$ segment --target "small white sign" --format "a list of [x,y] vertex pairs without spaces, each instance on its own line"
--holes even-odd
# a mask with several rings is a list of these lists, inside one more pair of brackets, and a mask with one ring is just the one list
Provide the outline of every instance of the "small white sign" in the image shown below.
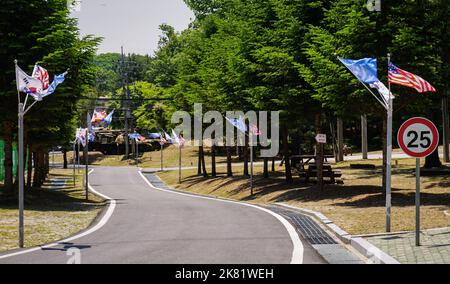
[[317,142],[317,143],[322,144],[327,144],[327,135],[325,134],[317,134],[317,136],[315,138]]

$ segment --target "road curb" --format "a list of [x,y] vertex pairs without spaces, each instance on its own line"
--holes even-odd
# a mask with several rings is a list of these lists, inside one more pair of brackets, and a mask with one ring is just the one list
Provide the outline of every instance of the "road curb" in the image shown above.
[[343,230],[324,215],[322,213],[307,209],[296,207],[282,203],[275,203],[275,205],[289,209],[298,211],[299,212],[312,217],[321,223],[325,226],[340,240],[345,244],[349,245],[366,257],[370,260],[370,263],[377,264],[401,264],[398,261],[380,249],[361,237],[356,237],[351,235],[347,232]]

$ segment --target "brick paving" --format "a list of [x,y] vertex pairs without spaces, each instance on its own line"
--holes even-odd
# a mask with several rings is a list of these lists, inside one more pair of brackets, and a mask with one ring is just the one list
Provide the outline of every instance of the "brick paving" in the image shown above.
[[421,247],[415,247],[415,234],[413,233],[388,235],[371,237],[366,238],[368,241],[396,259],[401,263],[406,264],[450,264],[450,228],[446,228],[442,229],[438,229],[423,231],[421,235]]

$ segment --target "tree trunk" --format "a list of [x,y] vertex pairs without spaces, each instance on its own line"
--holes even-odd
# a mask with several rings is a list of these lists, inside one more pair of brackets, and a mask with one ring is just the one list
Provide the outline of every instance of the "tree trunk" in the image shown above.
[[362,158],[366,160],[367,158],[368,160],[368,139],[367,120],[367,115],[365,114],[361,116],[361,139],[362,147],[361,145],[362,154]]
[[226,145],[227,162],[227,175],[228,177],[232,177],[233,175],[232,166],[232,162],[231,147],[227,146]]
[[425,168],[427,169],[440,168],[442,167],[442,164],[440,160],[439,153],[438,149],[436,149],[430,156],[426,157],[426,161],[424,167]]
[[442,101],[442,106],[443,126],[443,146],[444,160],[446,163],[450,163],[450,150],[449,146],[450,142],[450,124],[449,115],[448,102],[448,98],[446,92],[444,92],[444,95]]
[[[343,162],[344,160],[344,136],[343,138],[344,133],[344,129],[343,120],[340,118],[338,118],[337,123],[337,127],[338,153],[338,162]],[[319,120],[319,121],[321,125],[321,120]],[[322,131],[321,128],[320,131]]]
[[211,159],[212,165],[211,163],[212,169],[212,177],[216,177],[217,176],[216,163],[216,146],[214,145],[212,145],[211,150]]
[[12,194],[13,190],[13,150],[12,146],[13,140],[13,127],[11,122],[5,121],[3,124],[4,130],[4,134],[3,134],[5,146],[4,144],[4,152],[5,156],[4,163],[5,173],[4,188],[6,194]]
[[27,172],[27,176],[26,187],[29,189],[31,189],[32,183],[33,165],[33,153],[29,146],[28,151],[28,157]]
[[[322,191],[324,187],[323,169],[324,155],[323,144],[319,143],[317,143],[316,148],[317,146],[316,157],[317,179],[317,185],[320,191]],[[339,143],[339,155],[342,159],[343,161],[343,146],[341,149],[342,135],[343,133],[342,120],[338,120],[338,125],[342,125],[338,128],[338,135],[340,136]],[[322,134],[322,116],[319,112],[316,116],[315,124],[316,128],[316,134]]]
[[[426,157],[426,160],[424,168],[429,169],[436,168],[440,168],[443,166],[440,159],[439,154],[438,147],[430,156]],[[434,122],[439,120],[438,115],[436,111],[431,111],[431,120]]]
[[264,172],[263,177],[267,179],[268,177],[269,179],[269,159],[265,157],[264,160]]
[[68,169],[68,163],[67,154],[67,150],[65,149],[62,150],[63,156],[63,167],[64,169]]
[[44,150],[40,149],[36,150],[35,168],[33,179],[33,187],[38,188],[40,188],[43,184],[45,180],[47,174],[46,165],[46,156]]
[[202,175],[202,148],[203,147],[199,146],[198,153],[198,160],[197,175],[200,176]]
[[244,176],[249,176],[249,153],[248,149],[249,145],[249,139],[247,135],[245,138],[245,145],[243,149],[244,167]]
[[383,193],[387,192],[386,191],[387,171],[386,173],[387,161],[387,115],[384,115],[383,118],[382,138],[383,150],[382,148],[383,156],[383,162],[382,177],[382,181]]
[[202,145],[200,148],[201,156],[199,157],[201,157],[202,173],[201,173],[204,177],[208,177],[208,173],[207,172],[205,158],[204,148]]
[[287,125],[284,125],[283,130],[283,144],[285,163],[285,172],[286,182],[289,184],[293,183],[293,179],[292,175],[290,158],[289,147],[289,131]]

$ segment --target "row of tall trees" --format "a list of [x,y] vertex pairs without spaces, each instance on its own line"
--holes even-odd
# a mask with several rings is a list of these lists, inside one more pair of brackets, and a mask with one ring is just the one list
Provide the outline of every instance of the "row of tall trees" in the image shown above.
[[[4,190],[8,193],[12,193],[16,182],[13,176],[12,150],[17,138],[17,94],[15,84],[14,60],[18,59],[20,67],[30,74],[34,65],[38,63],[47,69],[51,75],[59,74],[70,68],[70,72],[65,83],[60,86],[55,94],[46,98],[43,102],[39,103],[27,114],[25,122],[25,142],[28,153],[29,164],[27,186],[41,186],[48,172],[48,150],[52,147],[69,144],[73,138],[77,121],[77,104],[84,91],[91,86],[95,78],[95,71],[92,67],[92,61],[100,39],[92,36],[80,37],[76,19],[70,18],[70,13],[66,0],[4,0],[0,12],[0,98],[1,102],[0,109],[1,116],[0,139],[5,140],[5,165],[6,177],[4,183]],[[33,178],[32,177],[32,164],[35,168]]]
[[[324,131],[338,119],[355,120],[365,113],[376,120],[385,121],[385,112],[352,75],[336,60],[336,55],[347,58],[378,57],[380,79],[387,82],[387,54],[391,52],[393,62],[402,68],[422,76],[432,83],[439,91],[435,94],[417,94],[415,90],[397,86],[392,87],[396,97],[395,127],[412,115],[422,115],[430,118],[438,125],[447,120],[441,114],[441,106],[447,104],[449,67],[448,54],[450,47],[448,30],[450,2],[442,0],[400,1],[388,0],[382,1],[382,12],[376,12],[367,10],[367,1],[359,0],[267,0],[263,1],[241,0],[184,0],[196,14],[196,19],[187,30],[177,34],[169,25],[161,25],[162,34],[159,46],[148,71],[153,95],[161,93],[174,99],[172,109],[192,110],[193,103],[204,103],[204,111],[255,110],[281,111],[283,152],[285,158],[315,132]],[[438,152],[426,161],[429,166],[440,166]],[[138,123],[149,128],[148,121],[158,122],[144,114]],[[286,180],[292,182],[288,158],[286,168]]]

